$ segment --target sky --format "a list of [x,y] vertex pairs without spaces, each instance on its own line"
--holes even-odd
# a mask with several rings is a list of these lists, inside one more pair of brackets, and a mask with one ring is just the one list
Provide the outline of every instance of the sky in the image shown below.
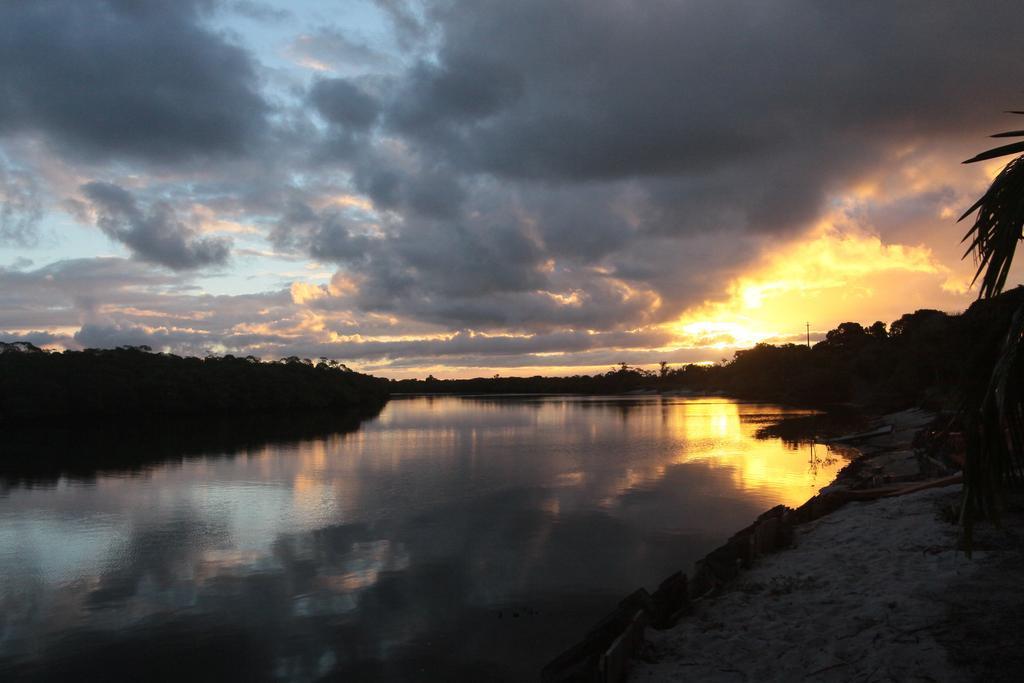
[[37,0],[0,3],[0,341],[27,340],[55,350],[142,344],[177,354],[327,357],[387,378],[597,373],[619,364],[717,362],[754,343],[802,342],[809,323],[813,341],[843,321],[890,322],[921,307],[960,312],[976,297],[957,219],[999,170],[999,161],[964,166],[959,162],[992,145],[986,136],[1024,123],[1004,110],[1024,107],[1024,16],[1016,2],[881,2],[621,0],[320,0]]

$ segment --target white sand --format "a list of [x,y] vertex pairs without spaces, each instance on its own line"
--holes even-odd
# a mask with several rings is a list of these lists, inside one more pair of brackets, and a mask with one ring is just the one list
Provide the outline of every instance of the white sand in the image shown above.
[[876,501],[853,503],[817,521],[797,527],[794,548],[762,558],[758,566],[745,573],[720,596],[701,603],[673,629],[661,632],[647,629],[649,662],[634,660],[630,681],[850,681],[919,680],[950,681],[970,679],[968,672],[952,668],[945,650],[929,632],[944,620],[945,603],[939,598],[955,583],[969,577],[984,560],[985,552],[976,552],[972,561],[955,549],[956,526],[940,521],[937,510],[958,500],[959,485]]

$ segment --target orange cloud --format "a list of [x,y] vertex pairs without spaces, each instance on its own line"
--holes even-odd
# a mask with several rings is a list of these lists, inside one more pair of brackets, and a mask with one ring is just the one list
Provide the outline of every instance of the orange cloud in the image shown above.
[[957,281],[950,268],[940,262],[931,249],[923,245],[886,244],[877,236],[860,231],[840,229],[829,223],[822,223],[805,238],[766,255],[754,269],[730,283],[725,301],[707,303],[687,312],[671,326],[681,343],[688,346],[745,347],[759,342],[798,336],[808,321],[814,330],[824,331],[847,319],[869,322],[875,319],[891,320],[918,307],[951,306],[959,310],[967,303],[963,288],[953,286]]

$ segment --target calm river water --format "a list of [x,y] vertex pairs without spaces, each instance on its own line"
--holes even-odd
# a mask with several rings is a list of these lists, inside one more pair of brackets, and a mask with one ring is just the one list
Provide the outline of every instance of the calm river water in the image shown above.
[[42,483],[0,474],[0,678],[87,680],[536,680],[540,666],[575,640],[625,594],[642,585],[652,590],[663,577],[692,563],[771,505],[801,503],[830,481],[844,461],[826,449],[755,438],[756,429],[798,411],[726,400],[655,397],[598,397],[464,398],[399,398],[355,431],[285,442],[275,440],[195,454],[151,443],[163,459],[140,470],[54,476]]

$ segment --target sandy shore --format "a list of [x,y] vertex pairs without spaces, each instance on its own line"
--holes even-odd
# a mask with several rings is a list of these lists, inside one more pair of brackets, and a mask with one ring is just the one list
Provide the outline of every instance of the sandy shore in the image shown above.
[[[953,485],[890,498],[851,503],[820,519],[795,527],[793,548],[759,558],[757,565],[726,586],[722,595],[696,602],[693,612],[668,631],[648,630],[640,657],[632,662],[630,681],[913,681],[1021,680],[1024,676],[1024,594],[1024,543],[1013,530],[1024,528],[1024,505],[1011,506],[1002,529],[985,524],[976,530],[975,551],[970,559],[957,548],[958,527],[953,522],[961,486]],[[879,453],[876,463],[891,462],[904,444],[887,435],[885,447],[865,449]]]
[[844,680],[956,680],[970,677],[958,675],[944,648],[931,631],[944,619],[943,594],[977,570],[983,553],[976,553],[973,562],[955,549],[956,527],[940,519],[940,509],[955,504],[959,487],[954,486],[865,503],[851,503],[837,512],[797,528],[794,548],[764,559],[729,587],[725,594],[697,606],[696,612],[668,631],[648,631],[648,656],[653,662],[636,661],[630,679],[636,681]]

